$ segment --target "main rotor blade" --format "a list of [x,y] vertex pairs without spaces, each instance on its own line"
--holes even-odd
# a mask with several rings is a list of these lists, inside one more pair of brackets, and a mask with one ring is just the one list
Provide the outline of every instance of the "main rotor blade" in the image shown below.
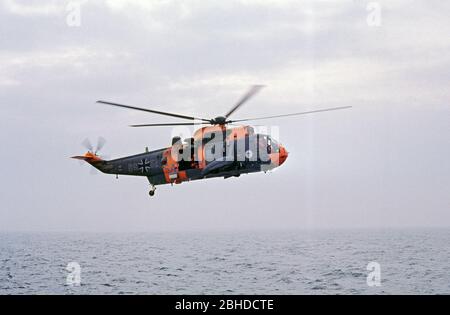
[[190,126],[203,125],[207,125],[211,123],[201,122],[203,123],[162,123],[148,124],[144,124],[130,125],[130,127],[147,127],[164,126]]
[[344,107],[339,107],[323,109],[318,110],[310,111],[295,113],[279,115],[270,116],[254,118],[243,119],[230,121],[230,123],[240,122],[247,121],[256,120],[260,120],[274,118],[284,117],[301,115],[308,114],[323,112],[330,111],[346,109],[353,107],[351,106],[342,106]]
[[184,115],[165,112],[148,109],[144,108],[127,105],[109,102],[101,100],[96,102],[99,103],[114,106],[119,107],[136,110],[158,114],[168,116],[185,119],[192,120],[198,120],[205,121],[209,122],[211,120],[208,119],[200,118],[189,116]]
[[228,118],[231,114],[232,114],[240,107],[252,97],[264,87],[263,85],[255,85],[250,88],[250,89],[234,106],[224,117]]

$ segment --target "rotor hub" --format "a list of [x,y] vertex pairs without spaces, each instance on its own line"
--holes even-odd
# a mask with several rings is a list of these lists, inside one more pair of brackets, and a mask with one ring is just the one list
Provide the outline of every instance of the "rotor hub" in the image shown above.
[[211,120],[211,123],[215,125],[223,125],[227,123],[227,118],[222,116],[219,116]]

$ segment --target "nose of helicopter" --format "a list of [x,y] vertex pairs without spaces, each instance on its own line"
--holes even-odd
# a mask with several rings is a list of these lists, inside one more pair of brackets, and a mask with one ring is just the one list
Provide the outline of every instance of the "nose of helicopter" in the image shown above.
[[281,146],[280,144],[279,157],[279,165],[282,165],[286,160],[288,156],[288,153],[284,146]]

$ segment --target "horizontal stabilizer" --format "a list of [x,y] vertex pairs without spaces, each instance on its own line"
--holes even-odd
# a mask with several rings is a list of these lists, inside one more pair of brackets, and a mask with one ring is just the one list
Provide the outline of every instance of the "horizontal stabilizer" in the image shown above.
[[84,156],[74,156],[70,158],[81,160],[88,161],[88,160],[92,160],[92,158]]
[[89,152],[82,156],[74,156],[71,158],[85,161],[89,163],[103,161],[100,157],[90,152]]

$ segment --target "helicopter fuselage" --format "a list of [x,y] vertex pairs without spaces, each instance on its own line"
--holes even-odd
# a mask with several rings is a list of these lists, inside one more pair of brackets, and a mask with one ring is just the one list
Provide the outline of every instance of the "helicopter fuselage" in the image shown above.
[[172,146],[160,149],[106,161],[89,152],[85,156],[75,158],[83,159],[102,172],[108,174],[120,175],[141,176],[147,177],[152,186],[167,184],[178,184],[187,181],[218,177],[227,178],[244,174],[270,170],[284,163],[288,155],[286,149],[268,135],[254,133],[253,128],[249,126],[233,128],[227,128],[223,126],[213,126],[211,127],[204,127],[196,131],[193,137],[182,141],[178,138],[172,138]]

